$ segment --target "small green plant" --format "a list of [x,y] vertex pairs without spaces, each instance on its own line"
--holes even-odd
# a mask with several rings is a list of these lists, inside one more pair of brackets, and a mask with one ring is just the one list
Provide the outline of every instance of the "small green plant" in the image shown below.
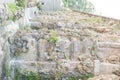
[[42,10],[41,5],[38,1],[38,3],[36,5],[39,10]]
[[61,73],[56,73],[55,76],[55,78],[59,79],[61,77]]
[[25,74],[23,76],[18,69],[15,69],[15,75],[14,80],[55,80],[51,77],[44,77],[38,74],[39,73],[34,73],[30,71],[26,71],[25,69]]
[[92,74],[84,74],[86,75],[76,76],[72,76],[68,77],[68,79],[66,80],[87,80],[93,76]]
[[50,33],[50,37],[48,39],[49,42],[54,43],[58,40],[57,33],[55,31],[51,30]]
[[77,78],[72,76],[67,79],[69,80],[77,80]]
[[25,0],[15,0],[17,1],[16,5],[20,7],[25,7],[25,2],[26,4]]
[[15,68],[15,72],[14,70],[15,73],[14,80],[22,80],[21,77],[22,79],[22,75],[20,75],[20,68]]
[[5,74],[7,78],[9,77],[11,73],[10,70],[9,66],[7,65],[5,65]]
[[15,15],[14,17],[15,14],[19,8],[18,5],[17,7],[15,3],[9,3],[6,5],[8,5],[10,12],[11,13],[9,19],[14,21],[15,19]]
[[18,9],[18,8],[15,3],[9,3],[7,4],[12,14],[14,14]]
[[94,76],[91,74],[87,74],[85,75],[88,80],[90,78]]

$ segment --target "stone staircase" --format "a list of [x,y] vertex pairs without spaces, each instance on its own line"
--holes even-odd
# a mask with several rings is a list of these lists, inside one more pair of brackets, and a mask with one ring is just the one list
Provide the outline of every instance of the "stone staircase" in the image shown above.
[[[26,27],[25,30],[20,30],[12,37],[9,40],[11,55],[10,53],[11,59],[12,60],[8,61],[10,65],[13,70],[11,73],[15,73],[15,69],[20,69],[19,73],[23,75],[27,75],[26,74],[25,72],[29,72],[38,73],[41,75],[51,77],[49,76],[54,76],[56,80],[57,80],[57,76],[58,74],[62,77],[61,80],[67,80],[66,77],[73,76],[79,76],[87,74],[91,74],[95,76],[89,80],[119,80],[120,78],[120,34],[119,36],[120,31],[119,27],[120,27],[119,21],[117,21],[106,19],[100,17],[96,17],[85,14],[79,13],[80,12],[66,11],[57,11],[59,12],[46,13],[42,13],[38,16],[30,20],[30,27]],[[11,80],[12,79],[16,76],[15,74],[11,76]]]

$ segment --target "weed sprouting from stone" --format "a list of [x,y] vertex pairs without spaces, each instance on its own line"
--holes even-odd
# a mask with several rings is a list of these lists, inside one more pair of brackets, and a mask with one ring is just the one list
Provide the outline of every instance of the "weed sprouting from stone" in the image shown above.
[[50,33],[50,37],[48,38],[48,42],[54,43],[58,40],[57,33],[55,31],[51,30]]

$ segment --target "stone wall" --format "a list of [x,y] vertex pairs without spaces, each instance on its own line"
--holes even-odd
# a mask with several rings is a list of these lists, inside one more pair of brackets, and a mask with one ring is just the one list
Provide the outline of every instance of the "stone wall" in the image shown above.
[[[120,39],[118,35],[119,31],[120,30],[116,30],[114,22],[118,25],[120,24],[116,21],[109,20],[93,17],[91,17],[87,15],[75,12],[70,11],[66,12],[65,11],[63,12],[43,13],[35,18],[30,20],[30,27],[26,27],[25,30],[20,30],[13,36],[9,39],[10,49],[10,55],[11,59],[9,63],[11,67],[10,68],[12,69],[11,74],[15,72],[16,74],[15,69],[20,69],[19,74],[22,75],[27,76],[25,72],[30,72],[38,74],[39,76],[52,77],[58,78],[57,75],[58,75],[63,79],[67,80],[66,78],[70,76],[81,76],[90,74],[95,76],[105,74],[105,75],[112,74],[119,76],[120,62],[119,54],[120,50],[120,46],[119,43]],[[118,38],[113,39],[115,33]],[[13,80],[16,75],[14,74],[11,77]],[[70,17],[73,16],[72,18]]]
[[[54,12],[42,13],[39,15],[37,15],[31,19],[30,20],[29,25],[31,25],[20,29],[19,28],[17,24],[13,23],[5,24],[8,26],[1,27],[0,40],[1,45],[0,48],[1,49],[0,56],[1,80],[14,80],[14,79],[18,80],[18,78],[22,80],[26,80],[30,77],[25,77],[28,76],[34,75],[41,76],[46,78],[52,77],[52,80],[58,80],[56,79],[65,80],[69,80],[69,76],[73,76],[81,78],[80,76],[85,76],[85,80],[87,80],[86,78],[91,75],[95,76],[93,80],[97,77],[104,76],[102,75],[107,75],[115,78],[111,79],[114,80],[119,80],[120,71],[120,46],[119,27],[120,23],[116,21],[112,20],[104,19],[97,17],[91,16],[77,12],[69,11],[57,11],[59,12]],[[106,77],[105,79],[101,78],[101,79],[106,80]],[[10,73],[5,73],[8,72]]]
[[3,69],[5,66],[6,60],[7,62],[6,58],[8,58],[9,61],[9,57],[6,55],[9,55],[9,50],[8,46],[9,48],[8,44],[9,46],[8,39],[8,38],[13,36],[17,31],[19,28],[18,24],[11,22],[10,22],[6,23],[6,24],[1,26],[0,29],[0,74],[1,80],[4,80],[2,78],[4,74],[4,69]]

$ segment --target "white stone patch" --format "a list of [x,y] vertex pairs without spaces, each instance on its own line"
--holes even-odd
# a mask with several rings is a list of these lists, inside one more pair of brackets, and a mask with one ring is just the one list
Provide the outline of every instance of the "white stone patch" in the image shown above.
[[8,34],[10,36],[16,33],[19,28],[18,24],[12,22],[4,28],[7,36]]
[[100,61],[98,60],[94,60],[94,75],[99,75],[100,71]]

